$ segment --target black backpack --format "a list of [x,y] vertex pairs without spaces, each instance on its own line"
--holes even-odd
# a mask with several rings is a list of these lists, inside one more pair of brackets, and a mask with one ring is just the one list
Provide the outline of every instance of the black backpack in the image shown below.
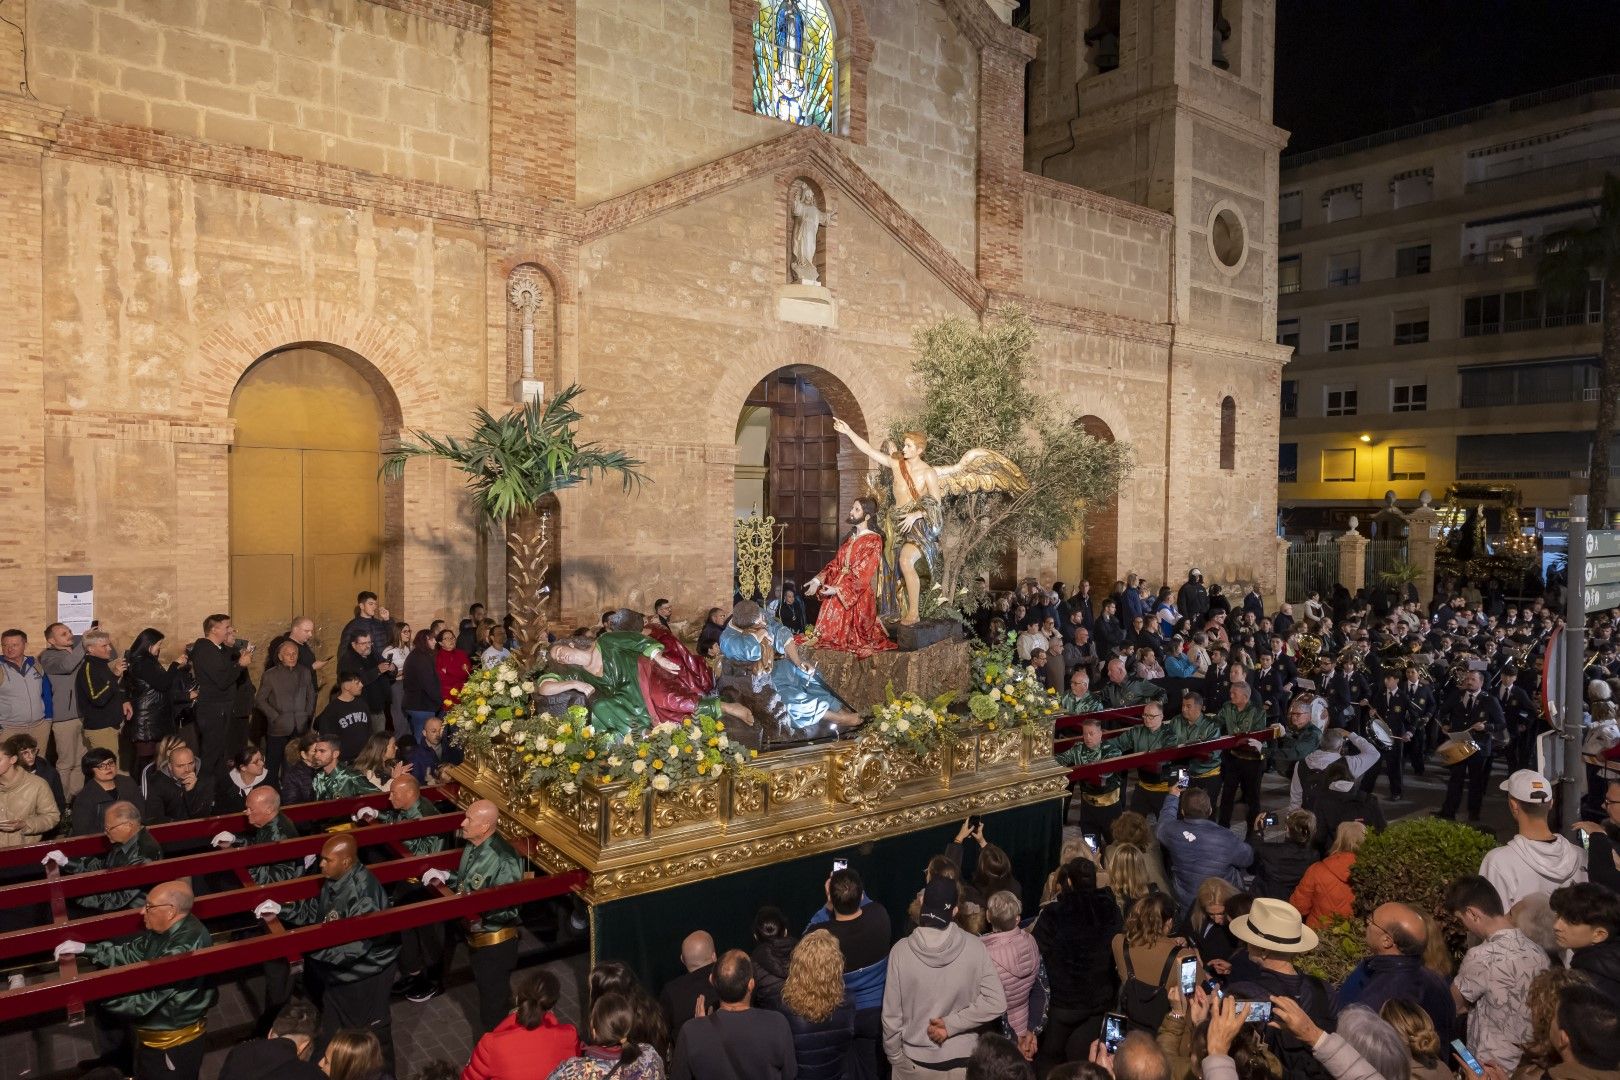
[[1165,985],[1171,969],[1184,950],[1174,947],[1168,955],[1156,984],[1149,984],[1136,977],[1131,956],[1131,947],[1127,942],[1123,948],[1127,976],[1121,987],[1118,1000],[1119,1012],[1125,1016],[1132,1028],[1154,1032],[1161,1026],[1170,1009],[1170,1000]]

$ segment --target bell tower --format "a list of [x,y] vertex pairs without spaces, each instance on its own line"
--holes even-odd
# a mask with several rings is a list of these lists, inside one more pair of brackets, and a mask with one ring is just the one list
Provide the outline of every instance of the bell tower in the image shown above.
[[1166,213],[1174,220],[1170,274],[1168,383],[1164,405],[1168,441],[1165,520],[1171,523],[1164,571],[1177,576],[1201,561],[1196,535],[1200,526],[1260,536],[1274,529],[1279,381],[1290,350],[1275,345],[1278,158],[1288,134],[1272,125],[1273,57],[1276,0],[1031,0],[1028,30],[1042,42],[1029,74],[1026,170]]

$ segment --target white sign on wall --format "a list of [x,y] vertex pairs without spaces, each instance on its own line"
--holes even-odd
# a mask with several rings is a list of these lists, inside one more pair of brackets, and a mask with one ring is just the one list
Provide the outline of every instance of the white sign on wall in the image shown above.
[[93,588],[93,575],[62,575],[57,578],[57,620],[67,625],[77,637],[89,629],[94,619]]

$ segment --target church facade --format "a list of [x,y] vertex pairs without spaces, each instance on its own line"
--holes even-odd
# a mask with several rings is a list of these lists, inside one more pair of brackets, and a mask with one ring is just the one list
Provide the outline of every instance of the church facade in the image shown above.
[[1276,584],[1275,493],[1279,371],[1289,351],[1274,344],[1277,155],[1285,136],[1270,124],[1272,0],[1037,0],[1013,13],[987,0],[29,0],[8,5],[0,32],[0,220],[10,249],[0,273],[11,310],[0,331],[6,373],[0,611],[31,632],[56,616],[61,579],[90,574],[96,614],[124,644],[145,624],[189,638],[207,613],[228,608],[255,640],[298,611],[333,640],[360,586],[418,627],[485,597],[501,610],[502,543],[479,526],[451,469],[415,461],[400,482],[378,480],[379,454],[408,432],[462,433],[477,406],[501,413],[523,395],[582,384],[585,435],[644,458],[651,483],[627,496],[612,482],[561,498],[562,606],[568,618],[669,596],[683,615],[730,599],[734,516],[757,491],[801,564],[815,558],[864,480],[864,462],[827,435],[833,414],[876,439],[908,406],[912,329],[947,315],[979,320],[1006,303],[1026,308],[1040,327],[1041,379],[1094,434],[1131,443],[1136,468],[1116,505],[1094,508],[1091,533],[1051,552],[1020,552],[1018,571],[1106,587],[1132,569],[1158,581],[1199,565],[1208,580]]

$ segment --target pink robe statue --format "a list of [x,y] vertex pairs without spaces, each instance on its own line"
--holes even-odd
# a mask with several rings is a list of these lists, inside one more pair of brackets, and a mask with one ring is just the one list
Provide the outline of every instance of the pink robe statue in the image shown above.
[[[815,648],[851,652],[859,658],[897,647],[887,636],[877,613],[877,573],[883,557],[883,537],[874,531],[848,538],[840,547],[834,559],[819,575],[822,586],[821,607],[816,623]],[[824,593],[828,586],[837,591],[833,596]]]

